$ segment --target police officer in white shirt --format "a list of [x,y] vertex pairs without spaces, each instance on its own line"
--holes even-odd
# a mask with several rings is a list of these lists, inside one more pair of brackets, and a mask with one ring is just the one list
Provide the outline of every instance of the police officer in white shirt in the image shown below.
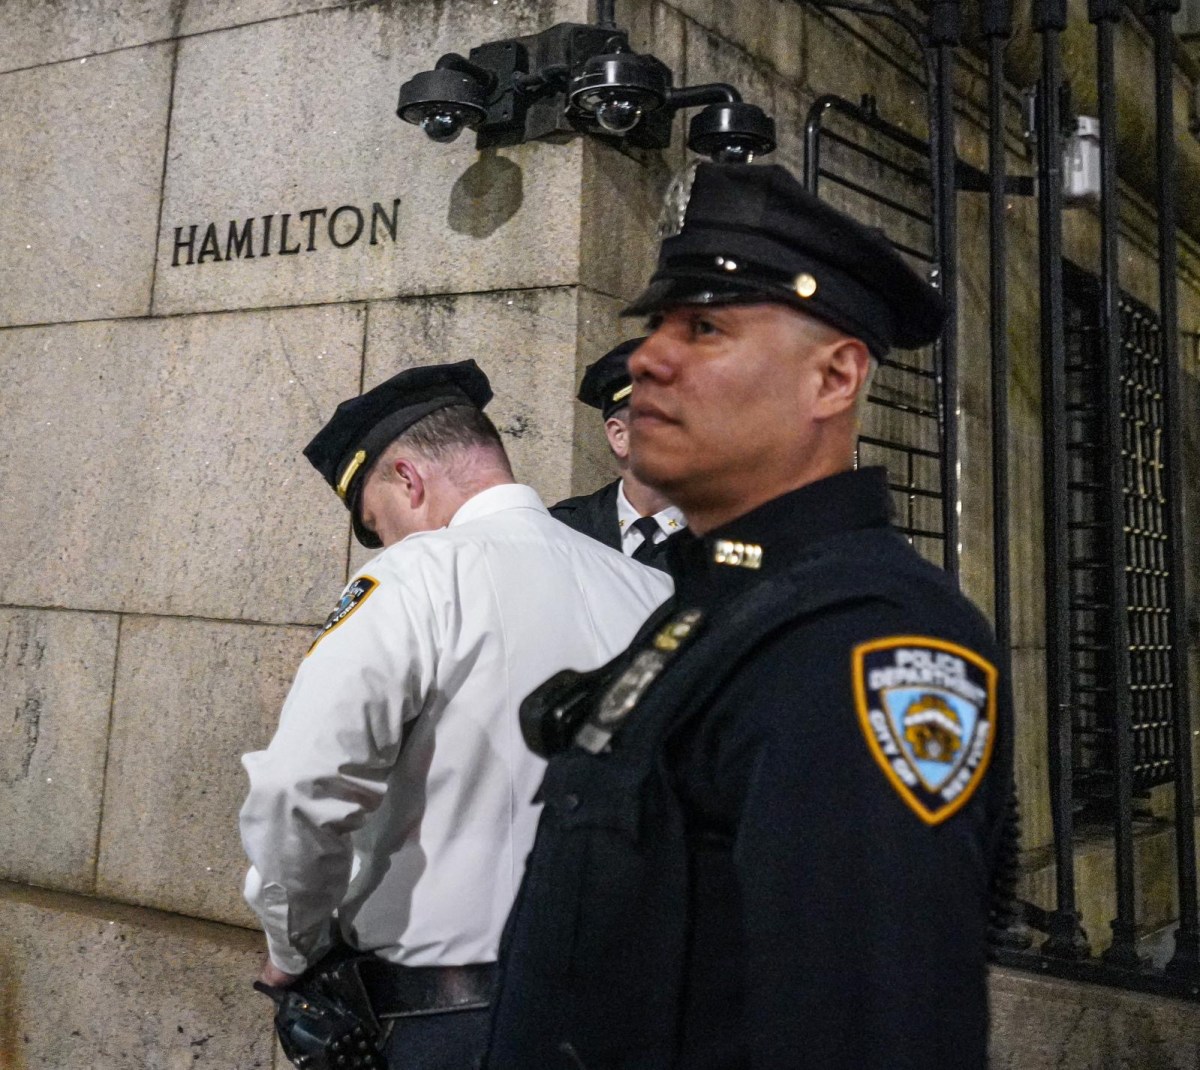
[[269,747],[243,757],[251,786],[240,816],[241,835],[250,862],[244,895],[263,923],[269,953],[260,980],[283,990],[338,945],[372,953],[362,974],[375,1013],[388,1029],[387,1064],[412,1070],[468,1070],[481,1055],[499,938],[532,844],[538,811],[532,801],[544,767],[522,742],[516,710],[526,694],[561,668],[594,669],[622,649],[671,588],[668,578],[554,521],[531,488],[515,482],[500,437],[482,410],[492,396],[488,380],[473,361],[408,370],[341,406],[304,451],[349,509],[358,541],[384,550],[353,578],[301,664]]
[[662,493],[642,482],[631,469],[628,416],[632,382],[628,370],[629,357],[645,339],[635,338],[621,343],[587,368],[580,384],[578,400],[602,413],[606,436],[621,477],[592,493],[563,500],[550,507],[551,516],[643,563],[663,570],[667,568],[665,543],[668,537],[685,528],[686,522],[681,511],[670,503]]

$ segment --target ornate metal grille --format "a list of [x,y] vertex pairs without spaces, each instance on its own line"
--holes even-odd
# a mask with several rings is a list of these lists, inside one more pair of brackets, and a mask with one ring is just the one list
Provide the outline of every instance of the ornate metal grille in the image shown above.
[[[1115,688],[1127,685],[1130,693],[1134,791],[1141,793],[1174,777],[1173,703],[1168,626],[1169,551],[1165,522],[1166,500],[1163,480],[1164,384],[1160,326],[1154,312],[1123,294],[1119,303],[1122,355],[1119,397],[1105,398],[1101,390],[1100,292],[1098,279],[1068,265],[1064,275],[1067,349],[1066,377],[1069,603],[1072,724],[1074,729],[1073,774],[1079,802],[1107,805],[1113,798],[1117,769],[1114,729]],[[1122,473],[1122,516],[1126,560],[1124,585],[1114,585],[1108,543],[1111,519],[1105,506],[1105,474],[1114,466]],[[1114,609],[1123,608],[1128,620],[1129,684],[1114,679]],[[1107,403],[1120,406],[1121,443],[1110,444],[1104,435]]]

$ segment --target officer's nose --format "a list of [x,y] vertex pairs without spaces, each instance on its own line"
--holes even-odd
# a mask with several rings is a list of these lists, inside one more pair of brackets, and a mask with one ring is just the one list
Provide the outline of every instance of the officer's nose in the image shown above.
[[631,355],[628,366],[629,373],[634,383],[643,382],[670,383],[677,373],[673,350],[666,323],[659,325]]

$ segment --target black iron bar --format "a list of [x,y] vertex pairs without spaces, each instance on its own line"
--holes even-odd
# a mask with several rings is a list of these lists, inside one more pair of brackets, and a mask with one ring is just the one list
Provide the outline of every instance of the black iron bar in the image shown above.
[[896,443],[891,441],[866,435],[859,435],[860,443],[893,450],[905,452],[937,460],[941,457],[938,451],[914,446]]
[[1060,107],[1062,77],[1059,35],[1066,25],[1066,0],[1034,0],[1033,26],[1041,36],[1041,80],[1037,90],[1039,283],[1042,380],[1046,603],[1045,607],[1046,677],[1050,751],[1049,758],[1056,865],[1056,905],[1049,918],[1049,934],[1042,946],[1042,956],[1075,959],[1087,957],[1088,951],[1076,907],[1073,847],[1074,807],[1069,652],[1065,641],[1071,617],[1067,564],[1067,539],[1060,537],[1068,521],[1067,457],[1065,435],[1065,348],[1062,252],[1063,154]]
[[887,207],[914,220],[928,225],[934,221],[932,216],[920,212],[894,199],[879,193],[838,173],[822,169],[821,176],[829,179],[839,185]]
[[878,397],[872,396],[871,401],[880,406],[895,411],[906,413],[916,417],[934,420],[939,416],[937,411],[908,403],[895,401]]
[[597,0],[596,8],[597,12],[597,25],[604,29],[616,29],[615,14],[615,0]]
[[945,298],[948,312],[942,335],[935,348],[939,378],[940,433],[945,495],[942,511],[944,566],[954,583],[959,581],[959,495],[957,330],[957,207],[954,99],[954,51],[961,38],[961,14],[958,0],[932,0],[927,34],[932,51],[932,81],[929,94],[929,148],[933,181],[934,247],[938,265],[938,285]]
[[807,113],[805,127],[805,184],[811,191],[816,192],[816,177],[819,165],[819,144],[822,133],[822,124],[825,113],[831,111],[844,115],[857,123],[886,137],[895,143],[921,157],[927,157],[930,152],[929,144],[881,118],[875,112],[836,95],[828,94],[816,99]]
[[[858,155],[875,163],[884,169],[922,185],[928,184],[929,176],[926,168],[914,166],[906,166],[899,161],[867,147],[834,131],[825,130],[822,135],[830,141]],[[932,217],[928,216],[925,221],[932,223]]]
[[1003,60],[1006,43],[1012,32],[1011,4],[1006,0],[988,0],[982,7],[982,32],[988,43],[988,91],[989,269],[991,374],[991,422],[993,530],[993,593],[995,630],[1002,663],[1001,670],[1011,678],[1011,653],[1012,649],[1009,487],[1009,358],[1007,336],[1006,158]]
[[928,379],[932,379],[936,378],[935,373],[928,369],[913,365],[887,357],[882,357],[879,362],[881,367],[888,367],[920,377]]
[[1159,284],[1164,420],[1167,440],[1177,447],[1163,450],[1166,507],[1163,520],[1170,553],[1167,628],[1171,650],[1170,660],[1175,750],[1175,826],[1179,887],[1180,921],[1175,937],[1175,952],[1167,968],[1192,983],[1200,982],[1200,919],[1198,914],[1192,746],[1188,680],[1187,633],[1183,618],[1186,604],[1183,541],[1187,536],[1182,515],[1184,492],[1181,450],[1183,424],[1180,397],[1182,382],[1178,354],[1177,258],[1176,235],[1177,191],[1176,152],[1173,115],[1175,42],[1171,16],[1180,9],[1179,0],[1147,0],[1147,12],[1151,19],[1155,50],[1155,71]]
[[[915,503],[914,498],[910,493],[907,498],[907,513],[906,517],[907,529],[911,533],[915,527]],[[907,458],[906,481],[910,487],[914,484],[915,479],[914,456],[910,453]]]
[[1132,816],[1133,762],[1130,624],[1128,608],[1125,503],[1125,462],[1121,456],[1123,413],[1121,318],[1118,307],[1118,198],[1116,156],[1116,107],[1113,38],[1123,10],[1121,0],[1088,0],[1088,13],[1097,35],[1097,95],[1099,107],[1101,173],[1100,207],[1101,229],[1100,340],[1102,349],[1101,384],[1105,440],[1109,449],[1108,464],[1104,465],[1107,532],[1108,581],[1113,603],[1108,618],[1111,652],[1108,666],[1112,685],[1113,767],[1116,772],[1114,819],[1116,918],[1111,921],[1112,943],[1102,956],[1107,963],[1125,968],[1137,968],[1143,962],[1136,950],[1136,920]]
[[940,499],[940,492],[926,489],[917,486],[897,483],[889,483],[889,489],[907,494],[929,498]]

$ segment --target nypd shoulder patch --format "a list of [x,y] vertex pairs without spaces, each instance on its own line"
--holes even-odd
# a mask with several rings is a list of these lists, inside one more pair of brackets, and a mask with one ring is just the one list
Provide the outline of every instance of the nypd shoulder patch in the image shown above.
[[310,654],[320,641],[330,632],[342,623],[362,604],[379,585],[379,581],[372,577],[363,575],[352,581],[344,590],[338,602],[310,646],[306,654]]
[[859,722],[873,756],[903,801],[928,825],[938,825],[965,806],[979,785],[990,763],[996,732],[997,669],[970,649],[943,640],[918,636],[893,636],[858,645],[852,652],[852,675]]

